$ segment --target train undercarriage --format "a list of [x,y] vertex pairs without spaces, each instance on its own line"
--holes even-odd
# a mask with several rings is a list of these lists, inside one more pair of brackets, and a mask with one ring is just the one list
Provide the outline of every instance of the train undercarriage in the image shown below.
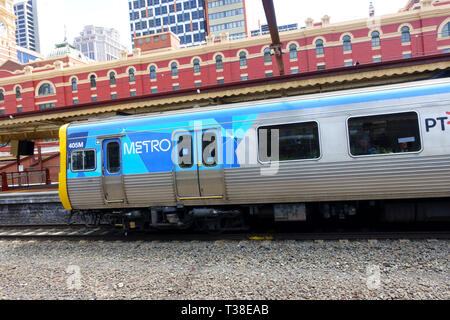
[[94,226],[107,224],[122,228],[126,232],[131,230],[148,231],[175,230],[191,230],[210,233],[219,232],[248,231],[255,225],[266,223],[302,225],[356,224],[370,226],[377,224],[398,224],[450,222],[450,199],[409,199],[407,200],[383,200],[332,202],[275,204],[228,206],[202,207],[190,207],[186,206],[99,210],[72,210],[69,222],[74,215],[79,215],[86,225]]

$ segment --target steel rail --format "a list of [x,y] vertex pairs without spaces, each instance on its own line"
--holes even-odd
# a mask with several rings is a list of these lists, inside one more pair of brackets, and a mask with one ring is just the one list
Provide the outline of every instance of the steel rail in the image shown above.
[[132,241],[215,241],[219,240],[242,241],[248,240],[259,241],[275,241],[298,240],[304,241],[363,240],[425,240],[429,239],[442,240],[450,240],[450,231],[446,230],[433,230],[383,231],[379,230],[369,231],[341,231],[319,232],[256,232],[234,233],[218,233],[214,234],[204,233],[178,232],[174,231],[168,232],[145,233],[141,232],[130,232],[127,234],[122,230],[118,228],[106,227],[102,226],[98,227],[87,227],[79,225],[73,226],[53,226],[11,227],[0,227],[0,240],[100,240],[109,241],[113,240]]

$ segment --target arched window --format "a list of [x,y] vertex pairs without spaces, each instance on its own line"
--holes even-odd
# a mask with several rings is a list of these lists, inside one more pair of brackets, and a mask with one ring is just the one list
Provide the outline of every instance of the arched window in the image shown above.
[[91,88],[96,88],[96,77],[95,75],[91,75],[90,78],[90,84]]
[[401,37],[402,43],[409,43],[410,41],[410,31],[409,27],[405,26],[401,28]]
[[372,47],[379,47],[380,45],[380,35],[378,31],[374,31],[371,33],[372,43]]
[[350,51],[352,50],[351,37],[348,35],[347,35],[343,37],[343,51],[345,52]]
[[200,60],[198,59],[194,59],[193,64],[193,72],[196,73],[200,73]]
[[316,49],[316,55],[323,55],[324,53],[324,51],[323,40],[319,39],[315,41]]
[[272,62],[272,58],[270,48],[266,48],[265,50],[264,48],[264,63],[270,63]]
[[43,96],[53,94],[55,93],[53,87],[48,83],[44,83],[46,84],[42,84],[39,88],[38,93],[39,96]]
[[450,22],[448,22],[444,27],[442,31],[442,37],[449,37],[450,35]]
[[0,102],[3,102],[4,100],[4,93],[3,89],[0,89]]
[[295,44],[291,44],[289,47],[289,53],[291,61],[292,59],[296,59],[298,58],[297,49],[297,45]]
[[156,79],[156,66],[152,65],[150,68],[150,79]]
[[129,81],[130,83],[135,82],[135,70],[132,68],[130,68],[128,72],[129,74]]
[[222,70],[223,68],[223,59],[221,55],[217,55],[215,59],[216,59],[216,70]]
[[18,85],[15,90],[16,94],[16,99],[21,99],[21,89]]
[[110,72],[109,76],[110,80],[110,85],[115,85],[116,83],[116,76],[115,72],[111,71],[113,72]]
[[247,66],[247,60],[246,53],[243,51],[242,50],[239,54],[240,61],[240,65],[241,67],[246,66]]
[[77,91],[77,80],[76,78],[73,78],[71,79],[72,91]]
[[171,65],[171,75],[174,76],[178,76],[178,66],[176,62],[172,62]]

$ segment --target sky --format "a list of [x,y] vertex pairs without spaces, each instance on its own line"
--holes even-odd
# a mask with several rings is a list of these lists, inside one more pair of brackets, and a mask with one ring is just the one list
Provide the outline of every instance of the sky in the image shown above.
[[[121,43],[131,50],[131,36],[129,22],[128,0],[38,0],[38,10],[39,30],[41,45],[41,53],[45,55],[51,51],[56,43],[61,43],[64,39],[66,29],[68,41],[72,44],[74,38],[79,35],[85,25],[92,25],[117,29],[121,37]],[[407,4],[408,0],[307,0],[273,0],[278,25],[298,23],[300,27],[305,25],[305,21],[309,16],[318,23],[325,14],[331,17],[331,23],[364,18],[368,17],[369,7],[369,2],[373,2],[376,16],[396,13]],[[263,25],[266,21],[261,0],[246,0],[247,15],[249,30],[258,29],[258,19]]]

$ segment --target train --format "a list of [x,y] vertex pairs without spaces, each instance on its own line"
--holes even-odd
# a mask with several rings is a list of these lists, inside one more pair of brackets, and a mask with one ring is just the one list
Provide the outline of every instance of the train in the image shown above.
[[403,83],[304,95],[147,114],[123,115],[79,121],[63,125],[59,132],[61,158],[59,180],[59,195],[65,209],[97,221],[102,217],[129,230],[196,229],[210,231],[239,230],[248,227],[248,221],[266,219],[282,223],[295,223],[342,220],[374,214],[376,220],[387,222],[448,221],[450,202],[450,78],[443,78]]

